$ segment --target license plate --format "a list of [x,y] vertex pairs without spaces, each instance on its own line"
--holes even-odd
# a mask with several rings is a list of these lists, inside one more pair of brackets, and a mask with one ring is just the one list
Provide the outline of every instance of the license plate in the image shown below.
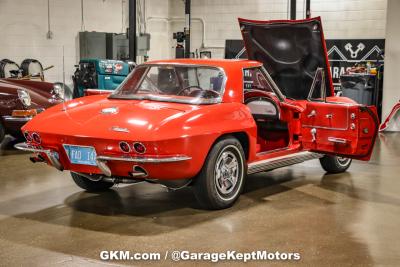
[[77,164],[86,165],[97,166],[96,161],[96,152],[94,148],[92,147],[83,146],[69,145],[64,145],[64,148],[67,154],[69,159],[72,164]]

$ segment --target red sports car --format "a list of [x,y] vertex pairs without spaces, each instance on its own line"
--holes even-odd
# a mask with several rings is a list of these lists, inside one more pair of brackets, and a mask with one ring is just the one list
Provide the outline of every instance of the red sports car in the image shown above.
[[318,158],[326,172],[344,172],[351,165],[351,159],[369,160],[377,133],[378,121],[375,108],[363,106],[347,98],[334,95],[320,19],[315,18],[301,21],[261,21],[239,20],[248,55],[251,60],[195,60],[190,59],[154,61],[137,66],[116,91],[109,95],[95,95],[77,99],[51,108],[40,114],[22,128],[28,142],[16,145],[20,149],[38,153],[32,160],[46,162],[60,170],[69,170],[77,185],[89,191],[99,191],[108,189],[116,183],[130,183],[140,181],[159,183],[174,189],[190,185],[200,203],[207,208],[218,209],[230,207],[240,195],[247,174],[261,172]]

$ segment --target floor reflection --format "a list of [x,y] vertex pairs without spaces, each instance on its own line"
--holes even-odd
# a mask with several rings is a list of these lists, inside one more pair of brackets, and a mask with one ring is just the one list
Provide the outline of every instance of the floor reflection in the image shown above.
[[335,264],[341,266],[396,265],[400,260],[400,235],[397,229],[400,222],[400,182],[398,178],[400,171],[400,141],[398,134],[384,134],[378,140],[370,163],[354,161],[349,171],[342,174],[324,174],[317,160],[290,167],[249,176],[243,194],[236,205],[229,209],[221,211],[206,211],[199,208],[190,188],[169,192],[160,186],[143,183],[115,188],[101,194],[85,193],[75,186],[66,172],[59,172],[42,164],[33,165],[28,161],[29,155],[13,150],[13,140],[9,139],[1,145],[0,180],[0,254],[5,264],[10,263],[22,265],[27,263],[22,257],[6,257],[24,251],[24,256],[47,262],[53,258],[61,261],[71,256],[98,260],[98,251],[105,249],[124,249],[142,251],[162,251],[176,249],[184,249],[196,251],[219,251],[229,249],[244,251],[262,249],[301,252],[303,259],[297,265],[316,266]]

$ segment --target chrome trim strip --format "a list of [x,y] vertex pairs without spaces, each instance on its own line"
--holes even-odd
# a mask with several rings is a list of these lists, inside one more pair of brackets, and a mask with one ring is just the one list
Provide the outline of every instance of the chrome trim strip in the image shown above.
[[328,137],[328,141],[330,142],[342,144],[346,144],[348,141],[347,139],[341,138],[332,137]]
[[175,162],[186,161],[191,159],[191,157],[184,155],[173,155],[175,156],[163,157],[124,157],[104,156],[98,156],[97,159],[99,161],[124,161],[128,162],[149,163],[164,163]]
[[61,171],[63,171],[64,168],[57,157],[57,155],[58,153],[49,149],[45,149],[39,148],[34,147],[26,143],[17,143],[19,144],[15,144],[14,146],[16,149],[30,152],[39,153],[45,153],[49,159],[51,164],[57,169]]
[[6,121],[21,122],[26,122],[30,121],[33,117],[19,117],[7,116],[3,116],[3,119]]
[[302,151],[297,153],[276,157],[255,162],[248,164],[248,174],[251,174],[264,171],[271,170],[282,167],[288,166],[299,163],[309,160],[319,158],[323,156],[322,154],[311,152],[306,151]]
[[267,154],[271,154],[277,152],[287,150],[289,149],[289,146],[286,146],[286,147],[274,149],[272,150],[264,151],[256,153],[256,156],[262,156]]
[[24,142],[25,143],[19,143],[14,145],[14,146],[16,149],[30,152],[39,153],[47,153],[52,151],[48,149],[37,148],[33,146],[29,145],[28,144]]
[[320,129],[333,130],[342,131],[346,131],[350,128],[347,126],[347,128],[336,128],[332,127],[320,126],[304,125],[303,124],[302,128],[313,128]]

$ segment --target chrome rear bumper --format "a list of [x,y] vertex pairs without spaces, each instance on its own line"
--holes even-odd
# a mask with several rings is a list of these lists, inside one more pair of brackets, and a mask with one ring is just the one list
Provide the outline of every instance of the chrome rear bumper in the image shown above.
[[60,164],[58,153],[49,149],[45,149],[39,148],[34,147],[26,143],[20,143],[13,146],[17,149],[30,152],[39,153],[45,153],[49,159],[51,164],[57,169],[61,171],[64,169],[61,163]]
[[184,161],[189,160],[192,158],[191,157],[183,155],[172,155],[174,156],[162,157],[121,157],[103,156],[99,156],[98,155],[97,160],[104,161],[124,161],[128,162],[147,163],[166,163]]
[[3,120],[9,122],[20,122],[25,123],[31,120],[34,117],[19,117],[7,116],[3,116]]
[[[119,161],[139,163],[167,163],[184,161],[189,160],[192,158],[184,155],[172,155],[174,156],[164,157],[124,157],[102,156],[97,156],[96,160],[98,168],[102,171],[103,174],[109,177],[112,177],[112,173],[110,169],[107,164],[108,161]],[[134,173],[134,172],[130,174],[136,177],[142,177],[141,173]]]
[[[175,162],[186,161],[191,159],[191,157],[184,155],[175,155],[159,157],[125,157],[107,156],[103,156],[99,155],[96,159],[97,166],[105,176],[110,177],[113,175],[110,169],[107,164],[108,161],[120,161],[138,163],[168,163]],[[37,148],[26,143],[20,143],[15,145],[16,149],[37,153],[45,153],[48,157],[51,162],[51,164],[59,170],[63,170],[64,169],[61,163],[60,164],[58,153],[55,151],[48,149]],[[142,173],[134,172],[131,175],[137,177],[142,176]]]

